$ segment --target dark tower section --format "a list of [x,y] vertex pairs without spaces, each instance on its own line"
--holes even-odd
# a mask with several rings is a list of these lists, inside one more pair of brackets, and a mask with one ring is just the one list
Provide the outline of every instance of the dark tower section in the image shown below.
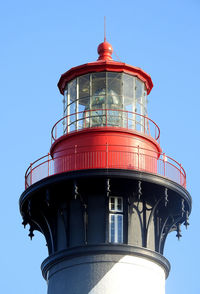
[[[48,282],[48,294],[81,293],[127,293],[129,285],[122,289],[115,290],[113,283],[128,283],[126,279],[113,270],[116,266],[121,265],[122,258],[131,258],[129,263],[136,266],[137,262],[149,262],[161,268],[167,278],[170,263],[162,256],[166,237],[172,231],[177,231],[177,237],[181,238],[181,223],[188,227],[188,218],[191,211],[191,198],[186,188],[186,173],[180,164],[162,152],[159,142],[160,134],[159,128],[147,115],[147,97],[153,86],[150,76],[140,69],[111,59],[112,47],[106,41],[98,46],[99,57],[97,61],[72,68],[61,76],[58,86],[63,98],[64,117],[55,124],[52,130],[52,143],[49,154],[32,163],[25,174],[25,190],[20,198],[20,208],[24,226],[30,225],[30,238],[34,236],[34,229],[39,231],[45,236],[50,256],[42,263],[42,274]],[[149,293],[165,293],[160,290],[155,290],[152,282]],[[133,276],[129,283],[134,286],[138,278]],[[142,284],[140,293],[146,293]],[[121,271],[130,271],[128,266]],[[144,279],[149,274],[144,271]]]

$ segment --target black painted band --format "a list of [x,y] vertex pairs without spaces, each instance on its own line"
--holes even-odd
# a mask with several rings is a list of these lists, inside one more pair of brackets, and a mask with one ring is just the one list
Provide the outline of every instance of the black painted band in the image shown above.
[[32,185],[23,192],[19,200],[21,213],[22,211],[22,207],[24,202],[33,194],[39,190],[49,186],[50,185],[58,184],[60,182],[73,179],[93,177],[104,177],[106,176],[110,178],[124,178],[144,181],[163,186],[167,188],[172,190],[185,199],[188,204],[189,210],[189,215],[191,211],[192,201],[190,194],[184,187],[169,179],[155,174],[134,170],[112,169],[91,169],[89,170],[82,170],[63,173],[48,177],[41,180]]

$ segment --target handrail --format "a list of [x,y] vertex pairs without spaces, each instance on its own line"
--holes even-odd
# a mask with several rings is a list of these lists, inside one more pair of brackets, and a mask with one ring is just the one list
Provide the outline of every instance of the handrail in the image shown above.
[[160,134],[160,130],[157,124],[152,120],[146,116],[139,114],[139,113],[116,109],[95,109],[91,110],[87,110],[73,113],[62,118],[54,124],[51,133],[52,143],[60,137],[65,134],[84,129],[92,128],[97,127],[118,127],[137,131],[150,136],[159,142]]
[[149,149],[142,148],[138,146],[107,145],[95,145],[95,151],[90,149],[90,146],[71,146],[54,154],[54,159],[48,154],[33,162],[26,171],[25,176],[25,189],[42,179],[53,175],[76,170],[103,168],[113,168],[122,169],[137,170],[155,174],[168,178],[186,188],[186,174],[181,164],[164,153],[160,153]]

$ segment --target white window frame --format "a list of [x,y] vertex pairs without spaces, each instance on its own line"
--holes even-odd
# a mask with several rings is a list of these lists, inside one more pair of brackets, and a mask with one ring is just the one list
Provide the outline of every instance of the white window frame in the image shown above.
[[[109,199],[109,211],[112,212],[123,212],[123,198],[121,197],[114,196],[110,196]],[[121,202],[121,208],[118,207],[118,203],[119,199]],[[111,200],[114,199],[114,208],[112,208],[112,204]]]
[[[122,197],[110,196],[109,199],[109,242],[112,243],[123,243],[123,199]],[[113,233],[113,229],[114,231],[114,236]],[[120,200],[120,204],[119,202]]]

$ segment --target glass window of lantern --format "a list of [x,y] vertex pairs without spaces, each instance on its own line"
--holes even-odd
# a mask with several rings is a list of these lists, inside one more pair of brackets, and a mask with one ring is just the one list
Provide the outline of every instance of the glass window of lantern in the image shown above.
[[78,129],[89,127],[89,121],[90,111],[89,113],[90,105],[90,75],[88,74],[79,77],[79,107],[78,112],[79,110],[78,119]]
[[63,122],[63,133],[65,134],[68,130],[67,131],[68,121],[67,112],[68,106],[67,108],[68,102],[68,91],[69,90],[65,89],[63,99],[63,114],[64,118],[62,124]]
[[122,74],[120,73],[108,72],[107,75],[107,104],[106,108],[109,109],[122,109],[122,79],[121,81]]
[[92,76],[92,95],[90,98],[90,109],[92,110],[90,113],[90,127],[103,126],[105,125],[106,121],[106,117],[104,109],[106,108],[106,74],[105,72],[101,72],[99,73],[93,73]]
[[68,111],[70,116],[69,119],[69,131],[74,131],[76,128],[76,114],[77,104],[76,102],[77,98],[77,94],[76,79],[75,79],[70,82],[69,81],[68,88],[68,93],[69,97],[68,99],[69,103],[68,105],[69,111]]
[[136,130],[140,131],[144,131],[144,119],[146,104],[145,106],[144,95],[144,83],[137,78],[136,79],[135,91],[136,105],[136,111],[139,115],[136,116]]
[[114,126],[118,127],[122,126],[123,111],[118,111],[123,109],[122,92],[122,74],[120,73],[111,72],[107,72],[107,83],[106,100],[107,116],[107,125],[110,126]]
[[101,109],[105,108],[106,100],[105,102],[106,92],[106,74],[105,72],[101,72],[99,73],[93,73],[92,76],[92,90],[91,105],[92,109]]
[[148,101],[147,96],[147,92],[144,86],[143,102],[144,111],[143,109],[144,113],[144,115],[147,116],[147,105]]
[[135,89],[135,77],[125,74],[123,74],[123,86],[124,104],[124,110],[129,111],[126,113],[125,111],[124,116],[124,127],[128,127],[130,129],[135,129],[135,115],[136,105],[135,92],[134,87]]
[[90,75],[88,74],[79,77],[79,111],[82,111],[89,110],[90,106]]

